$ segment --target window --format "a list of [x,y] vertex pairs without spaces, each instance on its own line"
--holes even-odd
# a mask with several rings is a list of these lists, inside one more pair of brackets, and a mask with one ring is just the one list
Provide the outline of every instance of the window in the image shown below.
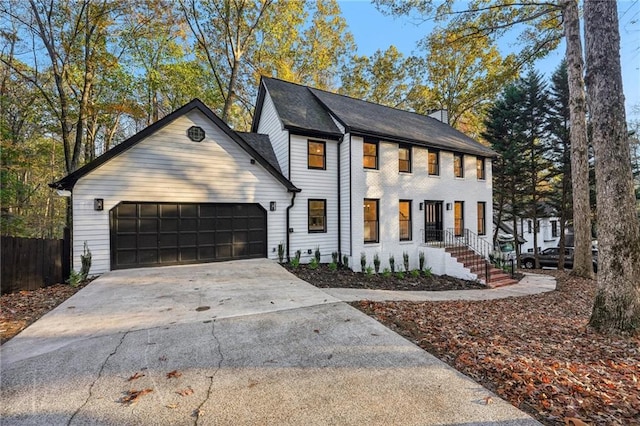
[[399,172],[406,172],[411,173],[411,147],[407,146],[400,145],[398,153],[399,161]]
[[454,153],[454,159],[453,157],[454,165],[454,176],[458,178],[463,178],[464,176],[463,154],[460,154]]
[[375,142],[364,142],[363,147],[363,164],[364,168],[371,169],[378,169],[378,144]]
[[201,127],[197,126],[192,126],[187,130],[187,134],[189,138],[189,139],[195,142],[201,142],[205,137],[205,132]]
[[379,200],[375,199],[364,199],[364,243],[376,243],[379,241],[378,236],[379,225],[378,216],[378,206]]
[[532,232],[532,222],[533,221],[529,220],[527,222],[527,231],[530,235]]
[[320,141],[316,141],[308,140],[308,169],[326,169],[325,142]]
[[430,150],[428,154],[428,174],[436,176],[439,175],[439,152],[437,151],[432,151]]
[[411,208],[412,202],[409,200],[399,200],[399,237],[400,241],[410,241],[412,238],[412,219]]
[[454,231],[456,236],[462,236],[464,229],[464,201],[455,201],[454,206]]
[[477,205],[477,231],[478,235],[486,235],[486,222],[485,218],[486,212],[486,203],[484,202],[478,202]]
[[558,221],[554,221],[556,220],[552,221],[551,222],[551,228],[552,238],[556,238],[559,237],[558,226]]
[[308,233],[318,233],[327,232],[326,223],[326,200],[316,199],[308,199]]
[[477,179],[480,180],[485,180],[485,159],[481,157],[477,157],[476,159],[477,167]]

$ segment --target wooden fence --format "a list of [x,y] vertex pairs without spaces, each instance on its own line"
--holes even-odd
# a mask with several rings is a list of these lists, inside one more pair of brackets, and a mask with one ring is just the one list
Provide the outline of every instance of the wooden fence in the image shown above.
[[0,269],[1,273],[0,284],[2,294],[15,292],[23,290],[33,290],[59,283],[63,283],[68,279],[70,270],[70,237],[69,232],[65,231],[65,238],[57,240],[51,239],[21,238],[2,236],[0,240],[1,260]]

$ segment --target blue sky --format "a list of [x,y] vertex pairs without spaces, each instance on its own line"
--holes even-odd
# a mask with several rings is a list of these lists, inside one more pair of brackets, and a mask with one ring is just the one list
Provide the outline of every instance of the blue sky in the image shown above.
[[[392,45],[396,46],[405,56],[409,56],[416,49],[416,43],[431,31],[434,23],[427,21],[417,25],[405,17],[397,18],[383,15],[367,0],[339,0],[342,12],[354,37],[360,55],[372,55],[377,49],[385,50]],[[640,111],[633,113],[633,106],[640,110],[640,0],[624,0],[618,2],[621,42],[621,57],[627,116],[627,120],[640,120]],[[548,77],[554,71],[564,56],[565,47],[563,43],[558,49],[542,60],[538,61],[535,65],[537,70]],[[512,51],[518,47],[507,41],[501,41],[500,48],[505,52]]]

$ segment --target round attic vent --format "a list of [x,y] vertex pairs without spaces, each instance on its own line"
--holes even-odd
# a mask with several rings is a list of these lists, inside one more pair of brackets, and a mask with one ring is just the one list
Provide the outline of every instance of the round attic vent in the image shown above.
[[195,142],[201,142],[205,137],[205,132],[201,127],[197,126],[193,126],[189,128],[187,132],[189,139]]

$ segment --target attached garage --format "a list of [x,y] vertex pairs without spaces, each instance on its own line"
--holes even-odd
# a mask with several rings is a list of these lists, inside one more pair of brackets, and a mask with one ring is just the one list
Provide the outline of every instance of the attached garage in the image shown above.
[[267,224],[266,211],[258,204],[240,203],[174,203],[122,202],[112,209],[110,214],[111,244],[111,268],[115,269],[182,264],[267,257]]

